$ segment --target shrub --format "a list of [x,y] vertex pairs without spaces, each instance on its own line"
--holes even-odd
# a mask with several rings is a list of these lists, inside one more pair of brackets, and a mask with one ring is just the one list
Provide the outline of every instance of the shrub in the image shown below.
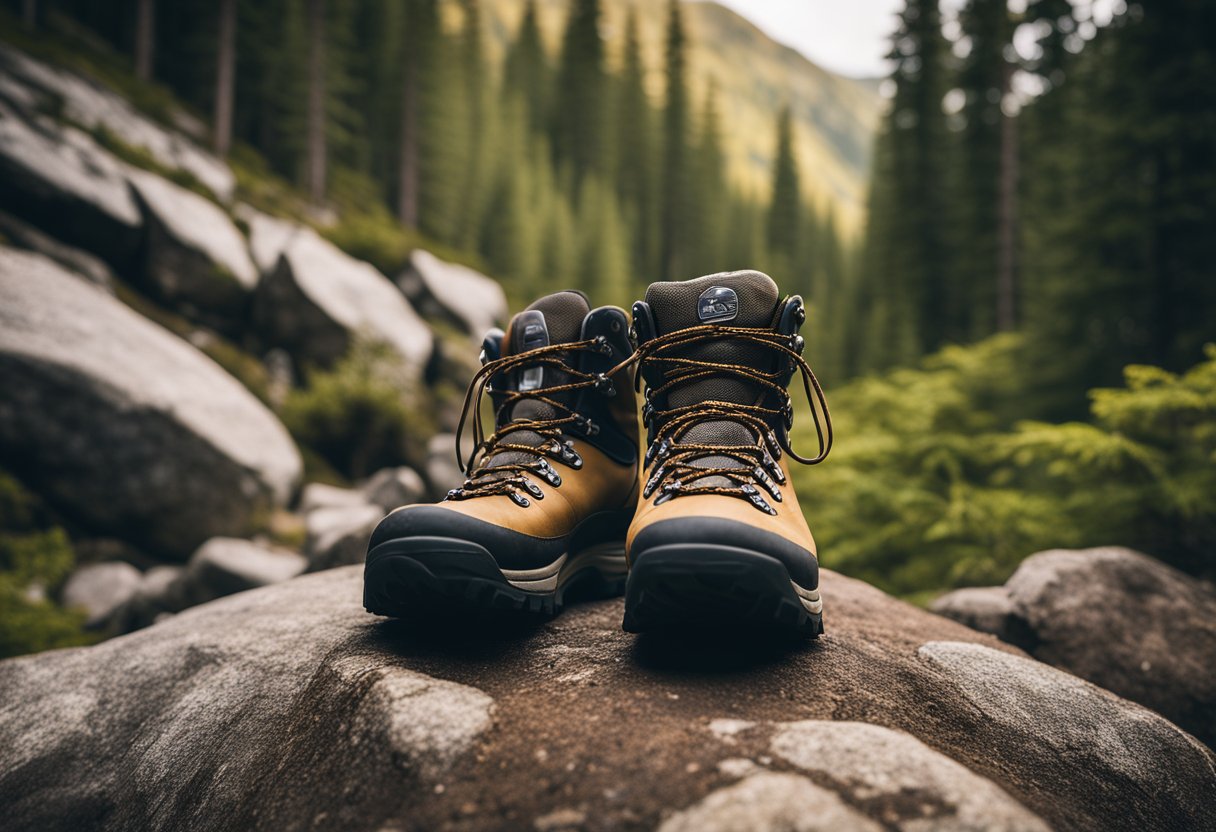
[[308,373],[306,386],[289,394],[281,413],[284,423],[299,443],[315,451],[341,474],[350,478],[361,478],[383,467],[402,464],[418,465],[424,460],[426,440],[435,431],[431,419],[415,397],[420,391],[405,370],[401,358],[389,347],[378,342],[358,339],[345,357],[329,370],[314,370]]
[[[926,360],[919,366],[853,382],[830,396],[839,440],[829,461],[815,469],[797,468],[793,473],[803,507],[820,542],[825,564],[897,593],[916,596],[951,587],[1002,582],[1026,555],[1047,548],[1119,544],[1139,547],[1195,574],[1212,574],[1216,534],[1216,348],[1209,349],[1208,360],[1181,377],[1150,367],[1128,367],[1126,388],[1092,391],[1093,423],[1015,422],[1028,381],[1018,369],[1022,346],[1017,336],[1000,336],[966,348],[952,347]],[[794,440],[805,445],[815,440],[803,417]]]

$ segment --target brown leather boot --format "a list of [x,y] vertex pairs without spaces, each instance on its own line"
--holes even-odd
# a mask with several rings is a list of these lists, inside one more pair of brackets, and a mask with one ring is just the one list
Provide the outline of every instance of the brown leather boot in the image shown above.
[[[623,628],[632,632],[671,628],[750,625],[816,636],[823,630],[815,543],[789,480],[788,459],[812,465],[826,458],[832,442],[830,420],[822,391],[802,355],[804,343],[798,331],[806,316],[800,296],[779,301],[777,285],[767,276],[753,270],[712,275],[684,282],[656,282],[633,308],[638,350],[634,357],[648,388],[642,417],[649,433],[638,509],[628,535],[629,572]],[[793,453],[788,442],[793,413],[788,387],[795,370],[800,370],[819,438],[819,454],[811,460]]]
[[[545,296],[513,318],[506,332],[492,331],[483,344],[482,367],[469,385],[464,413],[472,403],[475,449],[465,468],[467,481],[438,504],[407,506],[391,512],[373,532],[366,561],[364,603],[368,612],[397,617],[440,614],[458,617],[472,612],[511,611],[552,614],[561,608],[566,591],[585,582],[601,593],[620,594],[625,577],[624,539],[634,509],[638,484],[638,432],[635,387],[630,368],[614,369],[631,354],[626,312],[613,306],[591,310],[585,296],[575,291]],[[481,426],[480,401],[483,390],[489,392],[495,409],[495,431],[486,437]]]

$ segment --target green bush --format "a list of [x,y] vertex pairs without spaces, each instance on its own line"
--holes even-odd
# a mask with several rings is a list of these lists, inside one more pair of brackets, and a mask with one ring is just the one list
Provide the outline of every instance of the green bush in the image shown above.
[[[1216,537],[1216,348],[1209,348],[1208,359],[1181,377],[1151,367],[1128,367],[1125,388],[1092,391],[1093,423],[1016,422],[1028,381],[1020,370],[1023,345],[1017,336],[999,336],[969,347],[945,349],[917,367],[857,381],[830,395],[839,440],[829,461],[816,468],[799,468],[793,473],[802,505],[819,540],[825,564],[899,594],[920,598],[949,587],[1002,582],[1026,555],[1045,548],[1122,544],[1142,549],[1195,574],[1212,574]],[[806,445],[815,441],[803,417],[794,441]]]
[[46,593],[61,584],[74,567],[75,557],[66,534],[61,528],[52,525],[43,506],[12,477],[0,470],[0,658],[55,648],[85,644],[95,639],[83,631],[84,616],[77,611],[63,609],[46,598]]
[[349,478],[362,478],[383,467],[402,464],[419,465],[424,460],[426,440],[435,431],[431,419],[415,398],[421,392],[407,373],[399,356],[389,347],[378,342],[357,340],[347,355],[330,370],[315,370],[308,373],[306,386],[291,392],[283,406],[281,415],[285,425],[299,443],[313,450],[342,475]]

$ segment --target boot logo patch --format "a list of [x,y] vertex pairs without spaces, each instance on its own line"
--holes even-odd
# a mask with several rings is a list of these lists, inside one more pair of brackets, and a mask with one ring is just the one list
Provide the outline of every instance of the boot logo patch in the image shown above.
[[738,299],[735,291],[727,287],[710,287],[700,295],[698,303],[698,316],[701,322],[716,322],[732,320],[736,318],[738,309]]

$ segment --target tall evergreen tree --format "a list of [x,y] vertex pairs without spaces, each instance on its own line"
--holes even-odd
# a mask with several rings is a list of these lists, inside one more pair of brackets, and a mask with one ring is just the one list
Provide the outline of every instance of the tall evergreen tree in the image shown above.
[[[957,79],[964,98],[957,173],[954,190],[955,203],[967,207],[958,212],[958,233],[954,239],[956,276],[951,285],[945,335],[951,340],[962,341],[986,336],[996,330],[1012,328],[1010,298],[998,289],[1011,279],[1008,244],[1012,215],[1008,209],[1008,192],[1004,183],[1006,154],[1013,151],[1013,135],[1002,105],[1009,91],[1012,26],[1006,0],[969,0],[958,18],[968,47]],[[1002,310],[1001,321],[997,318],[998,306]]]
[[600,0],[574,0],[570,18],[565,29],[559,63],[554,111],[553,146],[558,163],[571,166],[576,187],[585,175],[593,171],[603,171],[607,147],[604,139],[606,122],[606,80],[604,64],[604,46],[600,33]]
[[618,156],[617,188],[621,205],[631,218],[630,223],[634,266],[642,274],[657,274],[657,239],[658,189],[655,174],[656,163],[653,109],[645,89],[645,75],[635,10],[631,7],[626,21],[622,71],[619,79],[615,118],[615,143]]
[[225,157],[229,150],[232,138],[235,89],[237,8],[236,0],[220,0],[218,11],[218,32],[216,56],[216,72],[213,127],[213,146],[218,155]]
[[136,25],[134,41],[135,75],[144,82],[152,80],[155,54],[155,0],[138,0],[136,14]]
[[528,123],[535,133],[547,132],[550,124],[550,101],[552,93],[553,71],[543,45],[536,10],[535,0],[527,0],[518,32],[507,53],[504,69],[504,87],[508,95],[517,92],[522,95],[527,108]]
[[696,197],[694,201],[693,235],[700,242],[691,252],[692,272],[706,274],[721,270],[728,228],[729,202],[732,197],[725,175],[725,155],[722,145],[721,127],[717,101],[717,85],[711,82],[708,86],[699,121],[700,126],[694,162]]
[[666,65],[667,87],[663,115],[662,184],[660,228],[661,244],[661,279],[681,279],[689,276],[689,250],[695,243],[689,232],[688,221],[692,207],[693,170],[689,142],[689,108],[686,75],[686,38],[680,6],[677,0],[671,0],[669,7],[666,46]]
[[792,118],[789,106],[784,106],[778,115],[773,169],[772,192],[766,227],[766,237],[770,253],[780,259],[787,280],[798,253],[802,230],[801,226],[803,213],[800,178],[793,147]]
[[308,0],[308,88],[307,111],[307,184],[310,197],[314,203],[321,203],[326,196],[327,178],[327,153],[325,112],[326,98],[326,17],[325,0]]

